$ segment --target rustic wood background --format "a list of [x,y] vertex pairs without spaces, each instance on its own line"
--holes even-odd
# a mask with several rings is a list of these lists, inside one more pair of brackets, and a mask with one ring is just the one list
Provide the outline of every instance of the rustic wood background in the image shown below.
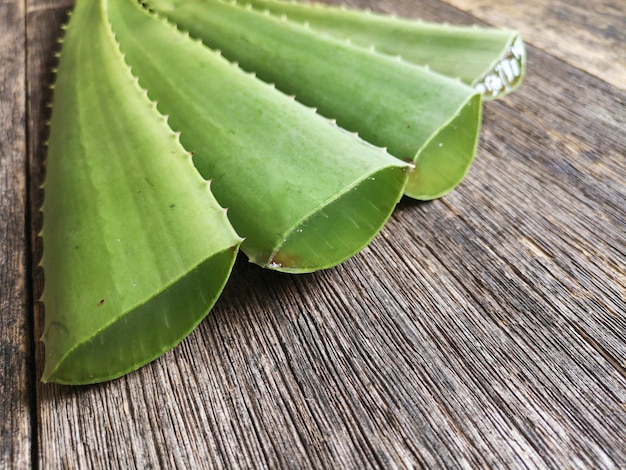
[[0,430],[0,466],[8,468],[406,468],[410,467],[591,468],[626,468],[626,3],[622,0],[382,0],[351,0],[350,5],[432,20],[519,28],[528,44],[529,72],[522,89],[503,101],[486,103],[478,157],[464,184],[443,199],[428,203],[402,202],[384,231],[363,253],[335,269],[310,275],[292,276],[263,271],[240,258],[223,296],[208,319],[177,348],[141,370],[112,382],[85,388],[41,384],[42,347],[36,340],[42,329],[41,287],[39,228],[46,116],[55,41],[72,0],[0,0]]

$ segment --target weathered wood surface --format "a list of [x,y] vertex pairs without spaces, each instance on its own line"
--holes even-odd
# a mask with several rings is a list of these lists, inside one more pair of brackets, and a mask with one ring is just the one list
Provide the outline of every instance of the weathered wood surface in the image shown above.
[[117,381],[86,388],[36,384],[43,364],[41,346],[31,339],[40,335],[43,315],[40,304],[28,305],[41,292],[44,277],[35,267],[41,252],[39,214],[49,82],[56,36],[71,0],[0,1],[0,185],[1,189],[0,330],[2,466],[54,468],[356,468],[385,467],[626,468],[626,457],[626,103],[623,40],[626,5],[614,0],[581,3],[547,2],[354,0],[348,4],[430,20],[514,26],[524,32],[529,46],[529,74],[522,88],[504,101],[487,103],[477,160],[464,184],[444,199],[426,204],[403,201],[383,232],[363,253],[335,269],[301,277],[262,271],[240,258],[225,292],[210,317],[176,349],[151,364]]
[[25,62],[25,11],[23,3],[0,0],[0,331],[0,462],[13,462],[16,467],[27,467],[31,464],[32,432],[32,408],[34,394],[33,375],[32,338],[29,301],[29,291],[27,225],[27,174]]
[[506,25],[519,31],[527,41],[574,66],[579,68],[623,90],[626,89],[626,69],[625,65],[626,49],[626,7],[623,0],[605,0],[601,1],[569,0],[534,1],[528,2],[521,8],[518,1],[504,0],[496,4],[491,0],[447,0],[448,3],[492,24]]

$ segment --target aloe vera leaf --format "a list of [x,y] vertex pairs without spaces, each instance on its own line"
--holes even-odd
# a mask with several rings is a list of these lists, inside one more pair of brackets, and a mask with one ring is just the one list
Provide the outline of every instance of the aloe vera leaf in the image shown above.
[[154,359],[181,341],[206,315],[218,297],[230,273],[241,239],[232,229],[225,212],[211,194],[208,182],[201,178],[174,133],[138,85],[122,57],[110,30],[101,1],[82,0],[77,3],[66,31],[56,79],[48,149],[45,189],[43,240],[45,327],[42,339],[45,344],[45,367],[42,380],[71,384],[95,383],[118,377]]
[[390,153],[402,160],[414,162],[416,168],[410,177],[405,192],[408,196],[424,200],[440,197],[456,186],[464,177],[474,157],[481,119],[481,101],[479,93],[465,84],[409,63],[365,50],[262,13],[218,0],[148,0],[149,7],[164,15],[209,46],[221,50],[225,57],[238,62],[244,69],[255,72],[262,80],[275,83],[276,87],[307,105],[317,107],[320,114],[337,120],[338,125],[350,131],[358,132],[361,137],[375,145],[388,148]]
[[472,26],[459,26],[406,19],[364,11],[342,8],[316,3],[294,2],[275,0],[248,0],[252,6],[259,9],[267,9],[273,14],[287,15],[288,19],[304,23],[316,30],[327,33],[339,39],[350,39],[352,43],[365,47],[374,47],[377,51],[391,55],[398,55],[408,62],[426,66],[435,71],[453,78],[458,77],[465,83],[476,87],[482,94],[484,99],[494,99],[502,97],[516,89],[522,83],[526,65],[525,47],[519,34],[515,30]]
[[212,189],[218,200],[229,208],[229,217],[238,233],[245,237],[242,249],[253,263],[278,270],[293,272],[306,272],[332,267],[361,250],[377,233],[391,214],[402,193],[410,167],[377,148],[340,129],[333,123],[245,72],[202,44],[179,32],[173,25],[143,9],[134,0],[110,0],[109,5],[110,22],[126,58],[142,84],[159,104],[159,109],[170,116],[169,123],[173,128],[182,132],[181,143],[194,153],[194,161],[201,174],[212,179]]

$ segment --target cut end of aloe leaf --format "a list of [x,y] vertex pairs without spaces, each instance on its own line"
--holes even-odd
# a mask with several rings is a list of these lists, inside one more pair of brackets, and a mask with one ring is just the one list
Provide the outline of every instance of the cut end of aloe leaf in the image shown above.
[[[67,30],[59,62],[51,120],[46,169],[42,266],[46,277],[42,300],[45,306],[45,364],[42,381],[70,384],[86,384],[110,380],[140,367],[176,345],[204,318],[217,299],[231,271],[241,240],[228,221],[225,213],[193,166],[190,156],[140,87],[124,60],[105,15],[107,3],[102,0],[77,3]],[[89,47],[84,47],[85,36],[89,36]]]
[[492,100],[503,97],[518,88],[522,83],[526,67],[526,53],[525,46],[520,36],[515,36],[501,57],[495,64],[491,70],[474,84],[474,88],[483,95],[483,99],[488,100]]
[[[222,290],[228,276],[224,276],[216,282],[215,273],[229,273],[236,257],[237,245],[212,256],[186,275],[152,298],[128,312],[81,343],[77,344],[58,361],[46,360],[42,381],[74,385],[95,383],[115,379],[150,362],[175,346],[194,329],[204,317],[197,312],[208,313]],[[57,322],[48,325],[46,335],[51,334],[58,336],[68,335],[72,326]],[[94,308],[106,308],[106,299],[102,299]]]
[[375,237],[389,217],[401,196],[407,180],[408,167],[388,167],[371,174],[337,197],[297,225],[288,235],[265,266],[275,270],[293,273],[306,273],[329,268],[337,265],[359,252]]
[[481,96],[477,93],[465,102],[457,114],[431,138],[419,152],[415,161],[415,169],[409,178],[405,191],[407,196],[420,200],[431,200],[441,197],[456,187],[463,179],[467,173],[474,158],[480,128],[481,116]]

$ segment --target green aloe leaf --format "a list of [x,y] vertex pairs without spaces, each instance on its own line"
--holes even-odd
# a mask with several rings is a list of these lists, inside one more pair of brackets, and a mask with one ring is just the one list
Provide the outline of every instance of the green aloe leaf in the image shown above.
[[212,178],[212,189],[218,201],[229,208],[229,217],[237,232],[246,238],[241,248],[253,262],[274,269],[292,272],[307,272],[334,266],[360,250],[376,235],[393,210],[405,186],[409,166],[339,128],[333,123],[242,70],[202,44],[181,33],[170,23],[150,13],[133,0],[110,0],[108,11],[110,21],[126,60],[163,113],[168,114],[171,127],[181,132],[181,143],[194,154],[194,163],[203,176]]
[[42,265],[46,282],[43,297],[45,308],[45,368],[42,380],[72,384],[92,383],[112,379],[141,366],[173,347],[195,327],[212,307],[227,280],[241,240],[229,223],[224,209],[220,207],[210,192],[208,182],[202,179],[193,166],[190,154],[182,148],[176,136],[138,85],[124,62],[109,26],[102,1],[80,0],[68,24],[58,68],[50,130],[45,191]]
[[337,120],[338,125],[350,131],[358,132],[361,137],[375,145],[388,148],[391,154],[405,161],[414,162],[416,169],[411,175],[405,193],[417,199],[432,199],[447,193],[463,179],[474,157],[481,119],[481,95],[467,85],[406,62],[356,47],[268,15],[217,0],[148,0],[148,6],[167,17],[209,46],[221,50],[225,57],[238,62],[244,69],[255,72],[259,78],[271,83],[287,94],[294,94],[300,102],[317,108],[320,114]]
[[401,56],[405,60],[415,64],[428,66],[433,70],[453,78],[458,77],[464,82],[477,88],[487,100],[501,97],[516,89],[521,84],[525,72],[526,60],[525,46],[515,30],[472,26],[457,26],[406,19],[364,11],[353,10],[316,3],[292,2],[276,0],[248,0],[253,7],[268,10],[273,14],[287,15],[288,19],[304,23],[317,31],[325,32],[339,39],[347,39],[363,47],[372,47],[382,53]]

